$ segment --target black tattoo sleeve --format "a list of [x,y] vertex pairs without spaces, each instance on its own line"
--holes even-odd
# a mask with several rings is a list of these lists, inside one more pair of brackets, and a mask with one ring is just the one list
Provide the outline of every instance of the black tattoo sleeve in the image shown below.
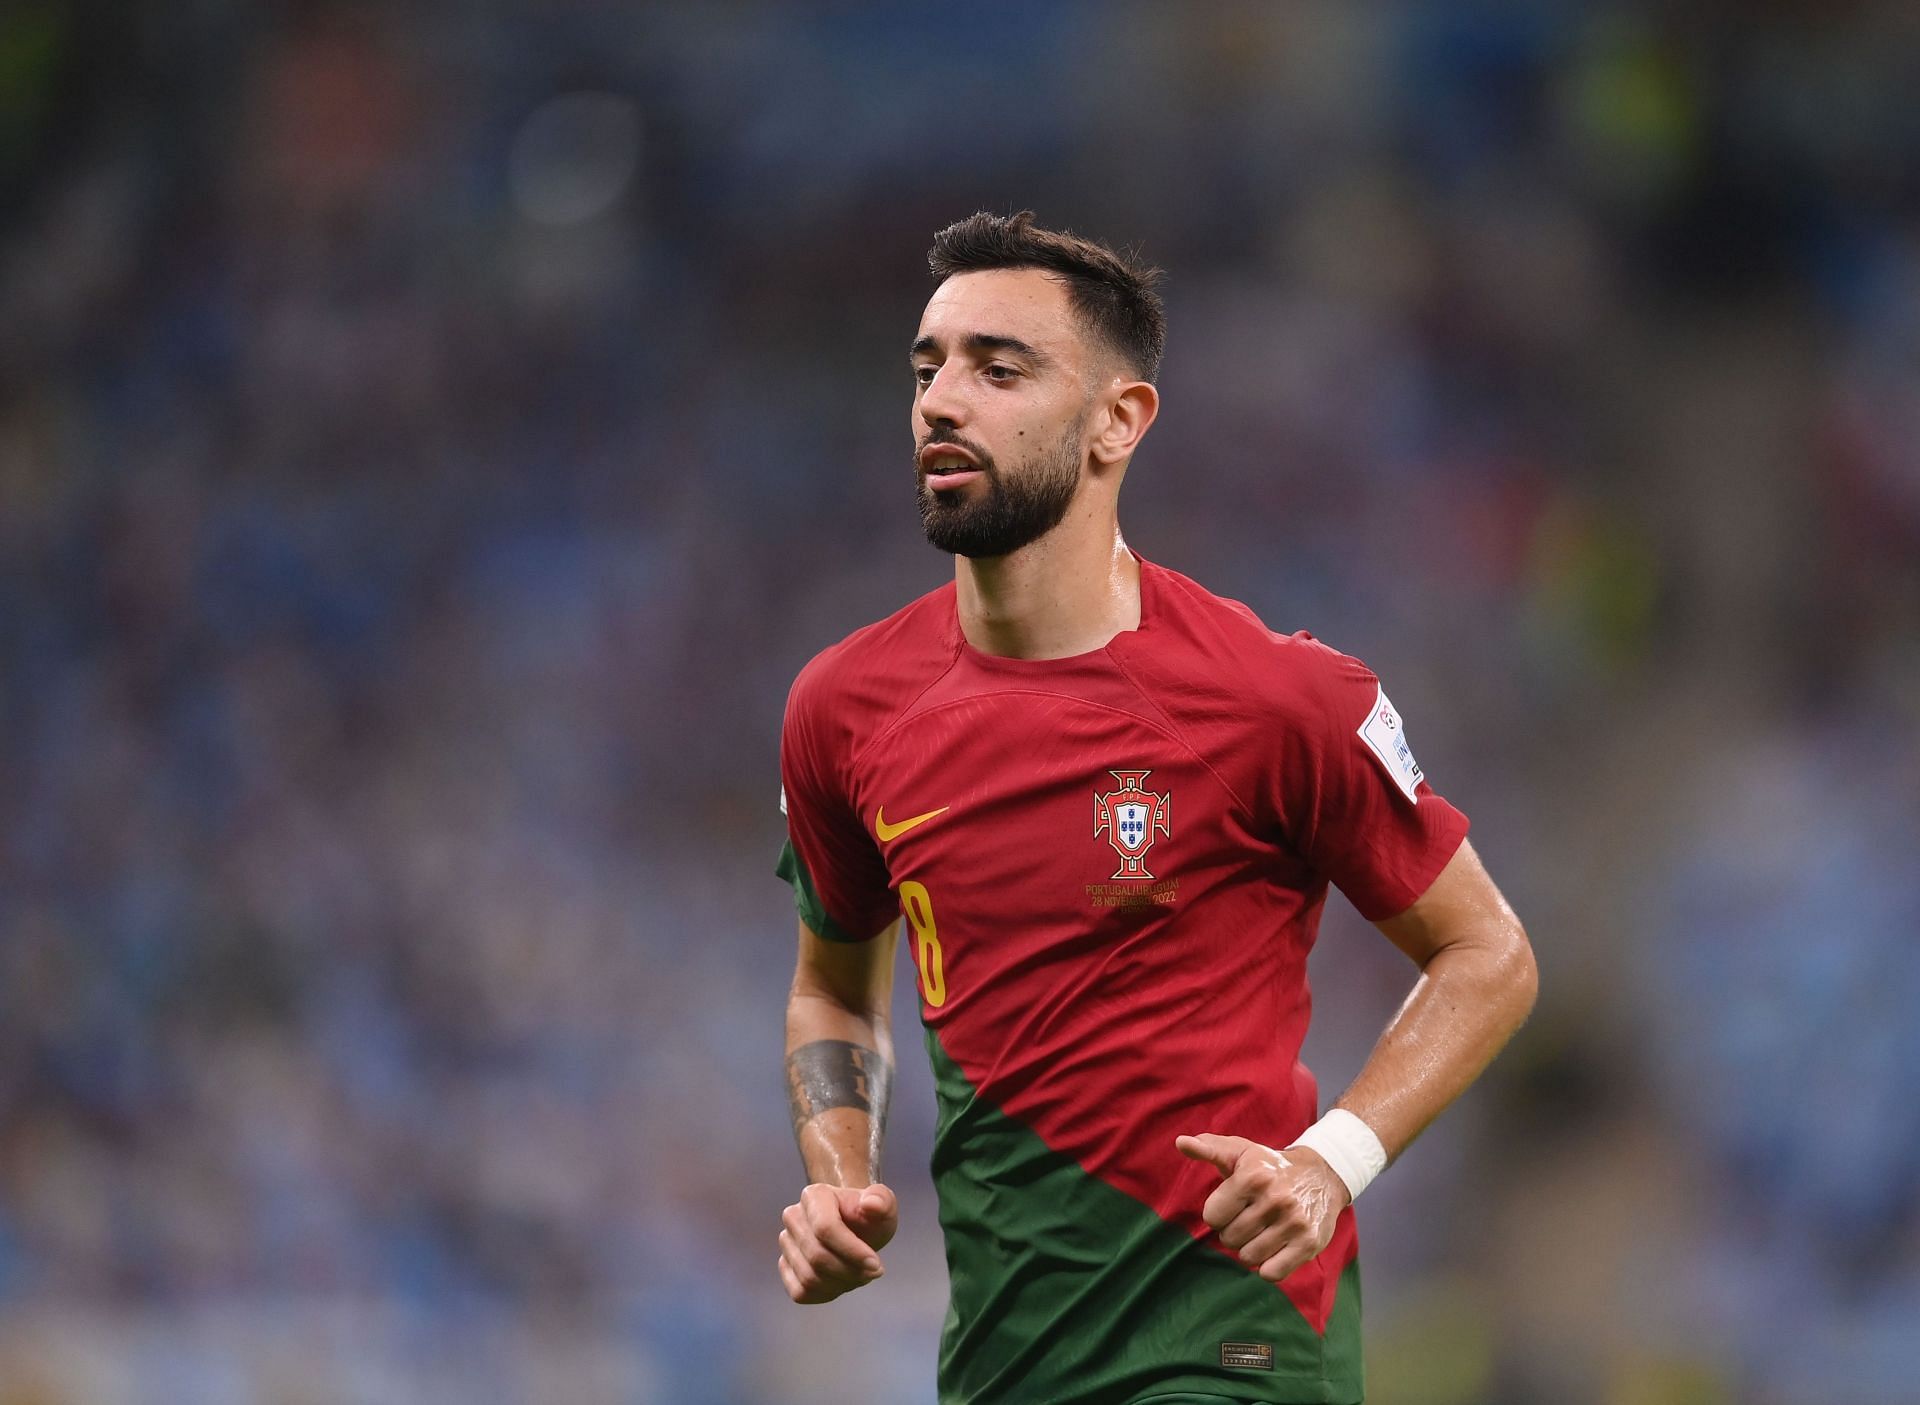
[[874,1147],[878,1146],[888,1108],[893,1070],[889,1061],[876,1050],[847,1041],[828,1039],[810,1042],[793,1051],[786,1063],[791,1108],[796,1136],[810,1119],[832,1108],[847,1107],[868,1113],[872,1122]]

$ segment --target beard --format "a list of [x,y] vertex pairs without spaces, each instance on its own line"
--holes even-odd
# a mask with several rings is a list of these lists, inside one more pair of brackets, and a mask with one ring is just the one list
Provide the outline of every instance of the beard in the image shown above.
[[1000,557],[1014,552],[1045,535],[1062,521],[1078,492],[1083,453],[1080,443],[1080,422],[1074,422],[1052,448],[1038,451],[1011,474],[1003,475],[991,455],[956,435],[935,433],[927,443],[960,443],[974,455],[985,482],[983,492],[969,501],[967,488],[937,491],[928,488],[916,456],[917,496],[926,538],[936,549],[971,558]]

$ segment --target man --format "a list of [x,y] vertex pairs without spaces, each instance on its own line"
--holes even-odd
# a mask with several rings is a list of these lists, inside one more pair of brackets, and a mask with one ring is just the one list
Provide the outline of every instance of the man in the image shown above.
[[[911,349],[919,507],[929,541],[956,556],[956,580],[815,657],[792,688],[782,739],[782,785],[790,836],[779,867],[797,895],[800,954],[786,1018],[795,1129],[810,1183],[783,1215],[777,1273],[796,1303],[822,1303],[880,1276],[898,1205],[876,1178],[893,1063],[887,1012],[899,918],[906,920],[940,1106],[933,1168],[952,1286],[939,1367],[942,1402],[1359,1402],[1362,1393],[1352,1198],[1476,1077],[1531,1009],[1536,973],[1525,933],[1465,841],[1467,820],[1426,784],[1394,707],[1365,667],[1301,634],[1272,634],[1247,610],[1129,552],[1117,529],[1116,498],[1131,457],[1155,419],[1164,319],[1150,269],[1022,215],[973,215],[938,234],[929,259],[938,281]],[[1315,1083],[1297,1059],[1310,1012],[1305,966],[1330,881],[1421,968],[1411,993],[1336,1108],[1318,1120]]]

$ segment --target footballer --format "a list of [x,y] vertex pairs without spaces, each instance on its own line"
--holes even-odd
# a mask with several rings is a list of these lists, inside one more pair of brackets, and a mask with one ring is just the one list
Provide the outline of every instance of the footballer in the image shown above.
[[[1429,784],[1376,674],[1308,634],[1272,631],[1246,607],[1130,550],[1117,523],[1120,486],[1156,416],[1165,320],[1153,271],[1105,246],[1013,216],[980,213],[936,234],[929,260],[936,284],[910,344],[914,483],[926,538],[955,559],[953,580],[813,657],[788,697],[779,762],[789,837],[778,864],[799,910],[799,955],[786,1016],[788,1088],[807,1184],[781,1217],[776,1273],[793,1302],[819,1304],[877,1280],[898,1217],[896,1196],[877,1178],[895,1054],[887,1017],[897,942],[907,941],[939,1107],[932,1166],[951,1284],[937,1377],[942,1403],[1350,1405],[1363,1399],[1355,1199],[1482,1071],[1531,1010],[1537,974],[1527,935],[1467,842],[1468,819]],[[1326,1109],[1299,1054],[1311,1012],[1306,967],[1329,886],[1337,887],[1417,968],[1411,989],[1352,1084]]]

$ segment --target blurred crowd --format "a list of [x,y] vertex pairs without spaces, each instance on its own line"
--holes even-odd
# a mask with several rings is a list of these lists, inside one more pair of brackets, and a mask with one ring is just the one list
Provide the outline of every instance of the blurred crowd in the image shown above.
[[[1131,472],[1122,519],[1136,550],[1371,662],[1537,941],[1544,1002],[1508,1059],[1371,1194],[1363,1215],[1371,1376],[1381,1405],[1906,1401],[1920,1356],[1920,323],[1920,19],[1898,3],[1036,6],[19,2],[0,11],[0,1402],[659,1401],[682,1405],[928,1400],[944,1283],[924,1173],[932,1100],[904,1001],[889,1175],[908,1207],[889,1280],[830,1311],[792,1309],[771,1272],[777,1211],[798,1184],[778,1067],[793,914],[777,880],[777,736],[786,687],[808,655],[944,578],[912,511],[906,360],[933,229],[976,208],[1017,209],[1140,249],[1169,272],[1165,411]],[[1351,1076],[1412,974],[1350,911],[1329,909],[1309,1054],[1330,1094]]]

